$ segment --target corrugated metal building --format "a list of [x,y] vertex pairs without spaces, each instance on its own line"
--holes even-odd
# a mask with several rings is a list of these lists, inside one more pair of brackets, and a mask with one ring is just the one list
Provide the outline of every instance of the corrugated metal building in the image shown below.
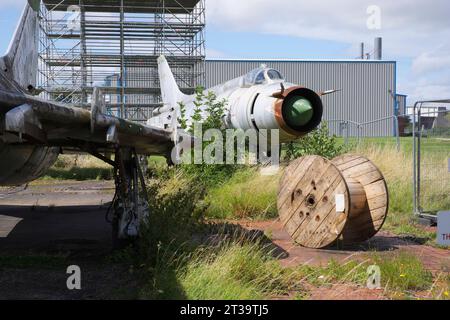
[[397,99],[398,107],[397,105],[398,111],[398,115],[405,115],[407,112],[407,95],[399,94],[397,94]]
[[[278,70],[283,74],[287,81],[302,85],[318,92],[333,89],[338,89],[342,91],[323,97],[325,110],[324,119],[328,121],[332,134],[343,135],[346,125],[343,121],[348,121],[349,135],[357,135],[357,126],[351,122],[360,123],[369,122],[394,115],[397,107],[396,88],[396,61],[364,60],[227,60],[210,60],[206,60],[206,87],[208,88],[234,78],[238,77],[263,64]],[[364,125],[361,133],[367,136],[390,136],[394,134],[394,121],[390,119],[375,123]]]

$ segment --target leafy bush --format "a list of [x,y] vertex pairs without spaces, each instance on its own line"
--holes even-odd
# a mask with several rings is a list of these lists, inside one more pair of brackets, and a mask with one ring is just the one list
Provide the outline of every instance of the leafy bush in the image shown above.
[[[180,166],[185,172],[193,176],[207,185],[216,185],[230,178],[239,166],[235,165],[229,165],[225,164],[226,156],[226,131],[223,123],[223,119],[227,102],[225,99],[218,101],[215,93],[209,92],[205,96],[203,88],[199,87],[196,92],[194,113],[192,117],[192,122],[188,124],[185,107],[183,104],[180,104],[180,112],[181,116],[178,120],[180,127],[193,136],[202,135],[209,129],[216,129],[221,131],[223,140],[221,141],[224,148],[223,157],[222,159],[224,164],[206,164],[203,160],[202,164],[184,164]],[[203,141],[202,152],[212,143]],[[203,132],[196,132],[195,128],[201,126]],[[192,149],[192,160],[194,158]]]
[[346,151],[344,146],[338,143],[335,135],[330,135],[330,133],[327,125],[324,121],[320,127],[315,130],[305,137],[295,142],[288,143],[286,147],[286,160],[292,160],[296,158],[308,155],[318,155],[326,158],[331,159],[338,156]]

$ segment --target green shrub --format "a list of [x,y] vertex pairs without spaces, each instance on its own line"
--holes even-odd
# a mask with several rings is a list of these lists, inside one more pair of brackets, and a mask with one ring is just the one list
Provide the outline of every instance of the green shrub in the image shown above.
[[286,151],[285,156],[287,160],[291,160],[308,155],[318,155],[326,158],[331,159],[347,151],[344,146],[338,142],[336,136],[330,134],[327,124],[324,121],[321,126],[303,138],[297,141],[289,143],[285,146]]
[[[187,173],[199,180],[206,185],[216,185],[230,178],[239,166],[232,164],[226,164],[226,131],[223,122],[224,114],[227,102],[225,99],[218,101],[216,96],[213,92],[209,92],[205,96],[203,88],[199,87],[196,92],[194,113],[192,117],[192,122],[188,125],[185,112],[185,106],[180,103],[180,110],[181,116],[178,121],[182,129],[194,137],[201,138],[197,135],[203,135],[208,129],[217,129],[221,131],[223,139],[221,142],[224,149],[222,160],[224,164],[206,164],[203,160],[202,164],[182,164],[181,168]],[[209,142],[203,141],[202,149],[202,153],[210,144],[215,142]],[[196,130],[201,124],[202,132],[196,132]],[[192,149],[191,158],[194,159],[194,151]]]

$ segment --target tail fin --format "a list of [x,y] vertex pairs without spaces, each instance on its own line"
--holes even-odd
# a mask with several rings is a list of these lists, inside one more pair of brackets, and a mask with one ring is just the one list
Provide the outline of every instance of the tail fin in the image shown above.
[[180,102],[185,96],[180,90],[176,82],[175,78],[167,61],[164,55],[161,55],[158,59],[158,70],[160,82],[161,92],[164,107],[176,107],[178,102]]
[[6,55],[0,58],[0,66],[6,77],[13,81],[25,91],[32,92],[34,91],[36,84],[38,68],[38,12],[27,3],[25,7],[20,21],[17,27],[12,40],[7,51]]

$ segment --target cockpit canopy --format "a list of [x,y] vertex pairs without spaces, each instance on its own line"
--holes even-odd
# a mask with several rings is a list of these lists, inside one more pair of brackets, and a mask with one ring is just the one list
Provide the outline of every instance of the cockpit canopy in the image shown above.
[[262,66],[258,68],[251,71],[244,77],[245,83],[245,85],[256,85],[275,82],[283,81],[284,79],[280,72],[274,69],[268,68],[266,66]]

